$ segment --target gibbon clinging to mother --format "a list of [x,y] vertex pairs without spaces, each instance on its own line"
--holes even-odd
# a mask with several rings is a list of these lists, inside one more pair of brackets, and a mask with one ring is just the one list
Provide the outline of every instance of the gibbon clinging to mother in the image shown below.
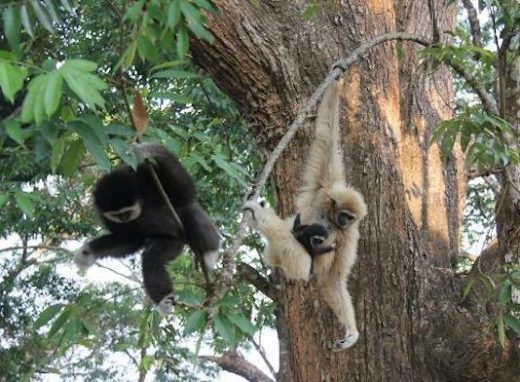
[[252,212],[256,228],[265,236],[268,242],[265,251],[265,262],[268,266],[281,268],[288,279],[308,281],[313,266],[312,262],[315,257],[331,252],[335,249],[327,241],[329,235],[327,229],[321,224],[302,225],[300,221],[300,215],[294,216],[284,219],[280,218],[273,209],[261,202],[247,201],[243,208]]

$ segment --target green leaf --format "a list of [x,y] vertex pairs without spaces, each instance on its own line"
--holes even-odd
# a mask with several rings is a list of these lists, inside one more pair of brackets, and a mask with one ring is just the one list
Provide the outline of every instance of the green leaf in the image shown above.
[[141,12],[141,10],[143,6],[144,0],[140,0],[136,2],[132,5],[132,6],[128,8],[124,16],[124,20],[128,20],[133,22],[137,21],[138,18]]
[[514,331],[515,331],[517,335],[520,335],[520,320],[515,317],[509,313],[507,313],[503,316],[505,324]]
[[65,149],[66,136],[64,135],[55,141],[52,147],[52,151],[50,163],[52,172],[55,173],[63,157]]
[[206,311],[200,310],[192,313],[186,320],[184,331],[185,334],[188,334],[201,331],[204,327],[206,323],[207,319],[207,315]]
[[107,88],[107,84],[97,76],[89,72],[96,70],[97,65],[92,62],[84,60],[67,60],[58,70],[71,90],[90,108],[95,110],[96,106],[104,107],[105,101],[99,92]]
[[139,366],[139,370],[142,371],[148,371],[152,365],[154,361],[154,357],[150,355],[145,355],[141,360]]
[[69,144],[64,154],[62,159],[60,168],[64,176],[69,177],[74,174],[76,170],[84,156],[85,152],[85,147],[82,141],[78,139]]
[[152,68],[151,70],[152,72],[157,70],[166,68],[178,66],[185,65],[185,61],[180,60],[176,60],[174,61],[170,61],[162,63],[153,67]]
[[53,1],[49,0],[44,0],[45,5],[48,12],[53,22],[57,24],[61,23],[53,3]]
[[191,98],[178,94],[171,92],[152,92],[154,93],[150,93],[149,97],[154,98],[170,100],[180,104],[188,104],[194,102]]
[[23,87],[24,81],[28,74],[28,72],[26,68],[19,66],[15,66],[8,62],[4,60],[0,60],[0,87],[3,93],[8,100],[13,104],[16,93]]
[[255,333],[256,329],[254,325],[241,313],[232,313],[227,315],[227,316],[243,333],[247,334],[252,335]]
[[216,8],[208,1],[206,0],[195,0],[195,5],[196,3],[199,8],[202,8],[212,13],[216,12]]
[[511,301],[511,297],[512,287],[510,283],[503,284],[499,292],[499,296],[498,297],[500,302],[503,306],[507,306]]
[[25,137],[24,131],[21,129],[21,125],[19,120],[14,118],[10,118],[6,120],[5,120],[3,124],[4,124],[6,133],[9,137],[18,143],[23,146],[24,145]]
[[9,195],[6,193],[0,193],[0,207],[3,207],[8,200],[9,199]]
[[60,312],[63,307],[63,304],[56,304],[50,306],[43,311],[38,317],[35,321],[33,325],[34,329],[36,330],[38,329],[46,324]]
[[504,318],[501,312],[497,317],[496,322],[498,336],[498,340],[503,349],[504,345],[505,347],[505,331]]
[[181,78],[186,79],[198,77],[195,73],[186,71],[170,69],[170,70],[159,71],[152,75],[152,78]]
[[181,1],[180,3],[180,7],[183,15],[189,20],[191,24],[196,24],[200,26],[204,25],[203,24],[203,21],[199,11],[190,1]]
[[54,34],[54,30],[49,19],[49,16],[41,6],[39,2],[39,0],[30,0],[30,4],[31,4],[36,16],[44,28],[50,32],[50,33]]
[[102,169],[106,170],[110,170],[111,164],[109,159],[99,139],[96,135],[91,126],[81,122],[71,124],[76,132],[82,137],[85,146],[89,153],[93,156],[97,163]]
[[318,4],[317,6],[316,0],[311,0],[304,10],[302,16],[302,17],[304,20],[308,20],[312,18],[316,13],[318,9]]
[[148,60],[154,63],[158,61],[159,61],[159,57],[157,53],[157,49],[148,38],[142,35],[140,35],[138,39],[138,52],[140,56],[143,60]]
[[196,37],[209,43],[211,45],[214,41],[214,36],[201,24],[193,22],[189,22],[188,24],[188,28],[194,33]]
[[125,163],[130,165],[132,168],[136,169],[138,164],[138,160],[134,152],[126,142],[118,138],[114,138],[109,141],[112,147],[116,153]]
[[14,7],[9,7],[4,10],[3,15],[3,24],[4,32],[9,44],[13,51],[18,52],[20,51],[20,35],[21,25],[20,14],[18,9]]
[[24,212],[27,216],[32,217],[34,214],[35,207],[31,199],[28,195],[28,194],[22,191],[18,190],[16,191],[15,192],[15,199],[19,208]]
[[86,331],[88,333],[82,321],[76,318],[72,318],[74,319],[69,320],[64,327],[64,334],[61,340],[61,344],[68,344],[77,342],[78,338],[82,338]]
[[176,35],[176,49],[179,59],[181,59],[185,58],[189,48],[189,38],[187,30],[182,25],[177,32]]
[[45,112],[48,117],[52,116],[57,109],[61,100],[63,79],[58,71],[54,71],[49,74],[47,82],[45,89],[44,100]]
[[215,316],[213,321],[214,327],[216,331],[224,340],[230,344],[234,344],[236,339],[234,327],[227,317],[221,313],[220,313]]
[[24,27],[24,28],[31,37],[32,38],[34,38],[34,32],[33,34],[32,24],[29,18],[27,7],[24,3],[20,9],[20,14],[22,23]]
[[50,338],[54,336],[63,326],[67,321],[71,315],[73,311],[72,307],[68,306],[70,307],[66,307],[60,315],[55,321],[51,327],[47,336]]
[[61,0],[61,3],[66,10],[71,14],[73,14],[74,13],[72,8],[69,2],[67,1],[69,0]]
[[23,123],[28,123],[34,120],[38,126],[45,119],[44,102],[44,97],[48,76],[47,74],[41,74],[41,75],[34,77],[30,82],[28,86],[28,92],[24,100],[22,107],[21,119]]
[[180,0],[174,0],[169,3],[167,17],[167,24],[170,29],[174,30],[175,28],[178,24],[180,20],[181,12],[180,4]]

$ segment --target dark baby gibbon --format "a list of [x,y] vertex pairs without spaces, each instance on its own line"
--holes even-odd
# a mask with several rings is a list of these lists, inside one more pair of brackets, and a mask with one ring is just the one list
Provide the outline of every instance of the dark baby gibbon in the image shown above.
[[335,251],[315,259],[314,268],[321,297],[332,309],[345,328],[345,337],[329,343],[331,350],[338,351],[351,347],[359,337],[352,300],[347,288],[347,280],[357,256],[357,245],[359,237],[358,223],[367,214],[367,208],[362,195],[347,183],[344,169],[339,120],[339,83],[332,83],[327,89],[319,106],[317,115],[315,137],[312,144],[304,173],[303,186],[295,204],[303,222],[317,222],[323,224],[330,231],[330,240],[335,244]]
[[252,212],[255,225],[268,241],[267,245],[265,249],[265,262],[268,266],[275,267],[282,269],[286,277],[291,280],[300,280],[307,281],[311,273],[313,258],[320,255],[333,251],[333,247],[327,244],[328,232],[321,224],[301,225],[299,215],[295,217],[290,217],[284,220],[277,215],[273,209],[267,206],[263,202],[259,203],[252,201],[247,201],[244,206],[244,210],[248,210]]
[[[97,183],[93,194],[94,204],[103,222],[109,233],[90,241],[76,252],[75,261],[80,267],[87,268],[94,264],[96,260],[106,257],[122,258],[141,250],[143,280],[146,293],[165,315],[171,313],[175,300],[172,283],[166,268],[166,264],[181,254],[186,243],[195,254],[201,254],[207,267],[212,270],[218,257],[220,239],[216,226],[197,200],[195,186],[192,178],[176,157],[160,144],[141,144],[136,146],[138,156],[151,159],[150,163],[140,163],[136,171],[127,165],[122,165],[102,177]],[[150,165],[154,169],[165,192],[182,223],[182,228],[172,213],[152,176]]]

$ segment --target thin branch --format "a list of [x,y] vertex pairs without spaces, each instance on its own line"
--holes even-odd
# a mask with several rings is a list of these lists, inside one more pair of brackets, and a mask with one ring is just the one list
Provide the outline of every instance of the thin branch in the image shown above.
[[199,359],[204,362],[213,362],[220,366],[223,369],[227,371],[238,375],[246,379],[251,382],[275,382],[254,365],[246,360],[236,351],[229,351],[220,356],[199,356]]
[[140,280],[137,276],[132,273],[131,275],[127,275],[121,272],[115,270],[96,261],[95,264],[99,267],[110,271],[122,277],[131,281],[139,284],[142,285],[142,280]]
[[476,93],[480,100],[483,108],[486,113],[494,115],[499,115],[499,111],[497,106],[492,96],[486,90],[477,78],[476,78],[469,72],[465,69],[463,65],[450,59],[451,58],[446,57],[444,62],[452,68],[457,74],[465,79],[467,83],[473,90]]
[[264,349],[260,344],[256,342],[252,336],[251,335],[250,340],[255,348],[262,358],[272,375],[276,377],[276,372],[274,368],[267,357]]
[[467,12],[468,16],[468,20],[469,22],[473,45],[478,47],[482,47],[481,38],[481,30],[477,12],[473,5],[471,0],[462,0],[463,5]]

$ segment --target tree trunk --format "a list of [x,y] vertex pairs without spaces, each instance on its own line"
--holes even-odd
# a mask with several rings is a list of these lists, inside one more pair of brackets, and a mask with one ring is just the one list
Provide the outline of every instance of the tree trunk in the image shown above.
[[[416,46],[410,43],[387,42],[374,48],[345,74],[346,84],[342,92],[342,129],[347,178],[365,197],[370,212],[362,223],[357,263],[348,284],[355,302],[360,340],[353,348],[336,354],[326,349],[326,342],[341,337],[342,331],[333,313],[319,298],[314,285],[290,284],[279,278],[282,286],[276,299],[279,335],[281,343],[279,381],[461,381],[492,380],[497,369],[514,362],[510,346],[502,351],[485,317],[473,323],[469,310],[457,308],[461,292],[450,271],[451,261],[459,251],[459,238],[465,194],[462,158],[458,152],[443,163],[437,145],[429,146],[431,132],[439,121],[451,117],[453,93],[449,70],[441,69],[434,75],[427,75],[419,63]],[[385,33],[403,31],[427,37],[432,35],[427,1],[326,1],[309,21],[301,17],[307,1],[254,1],[216,0],[220,13],[210,17],[210,28],[216,38],[215,43],[208,45],[194,39],[191,46],[193,57],[236,102],[244,115],[250,119],[253,133],[261,147],[268,152],[278,142],[304,102],[329,71],[333,63],[372,38]],[[277,163],[273,176],[282,216],[292,213],[301,178],[293,174],[301,174],[312,134],[313,121],[310,117],[307,126],[298,133]],[[455,6],[446,7],[444,1],[436,1],[439,27],[442,31],[452,29],[455,22]],[[397,50],[405,54],[399,60]]]

